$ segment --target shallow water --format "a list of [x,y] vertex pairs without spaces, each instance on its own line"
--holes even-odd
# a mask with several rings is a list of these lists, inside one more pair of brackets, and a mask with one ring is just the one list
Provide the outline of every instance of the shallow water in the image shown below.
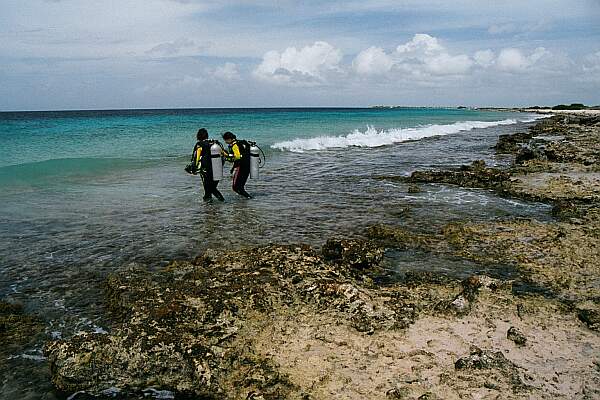
[[[439,167],[440,169],[484,158],[489,164],[503,164],[509,160],[492,156],[490,149],[499,135],[523,129],[524,125],[504,125],[455,132],[377,147],[377,142],[389,143],[390,135],[401,141],[398,129],[415,129],[429,124],[451,125],[460,121],[504,121],[511,118],[529,117],[502,113],[453,112],[457,110],[390,112],[385,110],[168,112],[143,114],[146,112],[120,112],[110,116],[60,114],[3,120],[0,139],[5,144],[0,165],[0,297],[23,303],[29,312],[41,315],[48,325],[48,335],[67,337],[80,330],[110,329],[103,320],[101,282],[108,273],[132,261],[159,267],[172,259],[195,257],[207,248],[234,249],[241,246],[301,242],[320,247],[329,236],[360,236],[364,229],[377,221],[432,232],[451,220],[487,221],[495,218],[530,217],[549,220],[549,206],[500,198],[485,190],[465,189],[443,185],[422,185],[422,193],[407,194],[407,185],[374,178],[382,175],[406,175],[415,169]],[[193,131],[201,123],[215,129],[247,130],[247,138],[259,138],[269,157],[259,181],[250,181],[246,188],[256,199],[248,201],[235,196],[228,186],[232,183],[228,176],[219,184],[226,198],[225,204],[202,202],[200,179],[182,172],[193,144]],[[53,398],[38,346],[8,361],[0,388],[0,398]],[[390,259],[391,268],[441,271],[457,277],[470,274],[477,267],[461,260],[432,260],[428,264],[419,255],[398,254]],[[357,129],[370,135],[365,147],[346,146],[349,134]],[[298,149],[304,145],[313,146],[318,135],[345,139],[319,141],[323,145],[321,150]],[[293,151],[280,144],[297,139]],[[250,137],[249,124],[262,129]],[[136,152],[145,152],[150,156],[135,158]],[[169,134],[159,135],[159,127]],[[34,129],[43,130],[38,138]]]

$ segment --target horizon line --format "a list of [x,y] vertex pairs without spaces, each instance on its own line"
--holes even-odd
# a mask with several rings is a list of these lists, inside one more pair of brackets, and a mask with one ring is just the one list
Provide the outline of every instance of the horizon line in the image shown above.
[[92,112],[129,111],[156,111],[179,110],[246,110],[269,109],[365,109],[388,108],[421,109],[457,109],[461,108],[472,109],[525,109],[531,107],[523,106],[475,106],[453,105],[421,105],[417,106],[399,105],[388,105],[382,104],[380,105],[356,106],[267,106],[261,107],[257,106],[253,107],[169,107],[160,107],[156,108],[152,107],[148,108],[143,107],[123,108],[84,108],[78,109],[74,108],[58,109],[42,109],[16,110],[0,110],[0,113],[31,113],[54,112]]

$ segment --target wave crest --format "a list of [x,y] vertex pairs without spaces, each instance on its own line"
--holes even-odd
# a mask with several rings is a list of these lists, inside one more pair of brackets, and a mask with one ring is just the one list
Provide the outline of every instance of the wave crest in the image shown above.
[[447,135],[479,128],[485,128],[502,125],[510,125],[519,122],[532,122],[541,117],[535,116],[524,120],[508,119],[493,122],[479,121],[465,121],[444,125],[432,125],[410,128],[396,128],[378,131],[370,125],[364,132],[357,130],[347,135],[341,136],[321,136],[312,138],[296,139],[275,143],[271,147],[275,149],[299,152],[351,147],[378,147],[402,142],[422,139],[428,137]]

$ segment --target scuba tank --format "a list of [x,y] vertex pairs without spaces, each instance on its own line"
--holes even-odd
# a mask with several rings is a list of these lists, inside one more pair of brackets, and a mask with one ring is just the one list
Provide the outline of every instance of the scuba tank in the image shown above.
[[259,179],[259,175],[260,157],[259,149],[255,142],[249,142],[250,147],[249,151],[250,157],[250,178],[255,179]]
[[221,156],[222,148],[220,144],[216,141],[210,146],[210,152],[212,171],[213,180],[218,181],[223,178],[223,164]]

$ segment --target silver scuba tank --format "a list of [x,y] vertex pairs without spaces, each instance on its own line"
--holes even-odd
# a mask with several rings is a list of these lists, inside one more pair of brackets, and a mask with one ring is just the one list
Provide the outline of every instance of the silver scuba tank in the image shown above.
[[252,143],[250,147],[250,178],[255,179],[259,179],[259,165],[260,161],[259,148],[255,145],[257,144]]
[[223,165],[221,153],[222,150],[220,145],[216,142],[211,145],[210,149],[213,180],[217,181],[223,179]]

